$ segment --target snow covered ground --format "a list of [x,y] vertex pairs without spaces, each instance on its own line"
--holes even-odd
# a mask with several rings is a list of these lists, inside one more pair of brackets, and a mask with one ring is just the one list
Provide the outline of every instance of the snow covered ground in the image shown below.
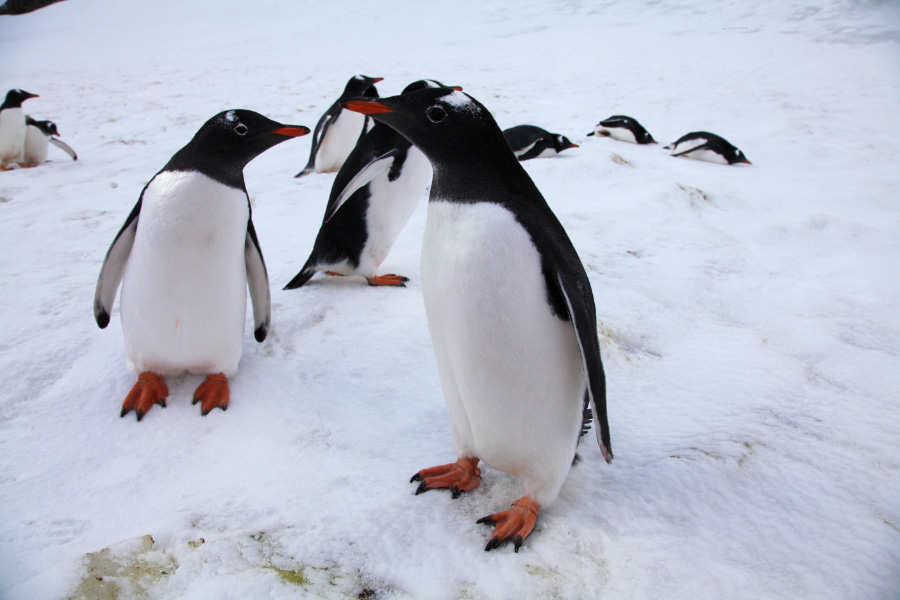
[[[69,0],[28,15],[0,18],[0,92],[17,86],[41,96],[25,103],[26,113],[56,122],[79,161],[51,147],[50,164],[0,175],[0,598],[19,599],[86,597],[155,598],[739,598],[887,599],[900,597],[900,211],[900,10],[892,1],[620,2],[316,2],[304,0],[118,2],[114,0]],[[291,178],[307,161],[309,137],[285,142],[248,165],[246,179],[273,292],[273,328],[263,345],[253,342],[250,320],[229,410],[202,417],[189,399],[200,377],[171,378],[168,408],[151,410],[141,422],[117,416],[134,376],[126,369],[117,309],[109,329],[99,330],[90,313],[94,287],[104,254],[147,180],[216,112],[237,106],[310,128],[356,72],[381,77],[385,96],[424,76],[462,87],[492,110],[502,128],[529,122],[569,136],[582,147],[524,164],[569,232],[594,284],[606,370],[614,463],[605,465],[591,435],[581,443],[582,460],[517,555],[509,546],[483,553],[490,530],[474,522],[519,497],[518,482],[486,467],[480,488],[458,500],[438,491],[416,497],[407,479],[420,468],[452,460],[450,434],[419,291],[419,257],[426,207],[422,202],[383,268],[412,277],[407,289],[371,289],[360,279],[317,278],[299,291],[280,290],[305,261],[318,229],[334,175]],[[635,116],[663,145],[694,129],[718,132],[743,150],[754,165],[729,167],[669,157],[664,150],[585,136],[597,121],[614,113]]]

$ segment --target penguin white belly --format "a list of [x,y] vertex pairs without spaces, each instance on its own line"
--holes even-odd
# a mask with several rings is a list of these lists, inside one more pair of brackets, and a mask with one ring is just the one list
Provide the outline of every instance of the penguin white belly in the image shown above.
[[517,158],[520,157],[530,151],[534,146],[537,142],[538,141],[535,141],[520,149],[516,151],[514,151],[514,153]]
[[555,156],[559,153],[555,149],[551,147],[547,147],[539,154],[534,158],[546,158]]
[[600,130],[606,133],[610,137],[617,140],[633,143],[637,142],[633,132],[626,128],[615,128],[604,128]]
[[129,366],[136,372],[151,371],[161,375],[172,375],[187,371],[199,374],[223,372],[227,376],[233,375],[241,358],[246,307],[247,288],[244,246],[249,216],[248,200],[244,192],[224,185],[196,172],[163,172],[156,176],[144,193],[134,242],[125,270],[121,293],[121,318]]
[[369,205],[366,212],[367,240],[361,253],[358,271],[367,276],[374,276],[376,270],[388,255],[394,243],[411,216],[432,178],[432,166],[423,153],[413,146],[409,148],[407,155],[399,175],[393,182],[389,180],[389,170],[381,174],[369,183]]
[[424,300],[444,395],[450,415],[457,454],[478,457],[494,468],[520,478],[525,492],[542,506],[554,501],[571,466],[580,429],[585,382],[581,356],[572,324],[553,315],[549,306],[538,250],[512,213],[495,203],[464,204],[430,200],[423,244],[421,276]]
[[0,111],[0,166],[24,161],[25,121],[21,106]]
[[358,141],[365,123],[366,117],[361,114],[342,109],[334,120],[328,127],[321,141],[316,154],[315,167],[315,172],[335,172],[339,170]]
[[47,136],[39,129],[30,125],[26,127],[26,133],[24,145],[24,160],[26,163],[43,164],[46,160],[48,152],[49,141]]

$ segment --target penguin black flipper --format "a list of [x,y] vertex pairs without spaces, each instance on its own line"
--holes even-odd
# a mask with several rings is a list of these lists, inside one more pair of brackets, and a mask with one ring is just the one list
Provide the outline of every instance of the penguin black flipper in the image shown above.
[[259,245],[258,239],[251,219],[249,219],[244,251],[247,279],[253,311],[254,323],[254,338],[260,343],[265,340],[271,321],[271,298],[267,270]]
[[712,150],[711,144],[708,141],[707,143],[701,144],[680,152],[674,153],[670,156],[679,157],[696,151],[703,150]]
[[556,272],[556,290],[562,295],[570,321],[573,325],[583,361],[583,365],[587,384],[586,388],[587,399],[590,403],[596,437],[605,460],[610,463],[614,457],[611,448],[606,406],[606,394],[605,377],[597,334],[596,309],[594,305],[590,285],[586,281],[586,274],[573,277],[571,273]]
[[124,270],[133,245],[143,198],[143,190],[141,196],[112,243],[106,255],[99,275],[94,298],[94,314],[96,322],[101,329],[106,328],[110,320],[110,316],[116,295],[124,274]]
[[518,160],[521,161],[532,159],[539,156],[551,146],[544,140],[542,139],[537,141],[526,151],[517,155]]
[[332,195],[327,206],[323,223],[327,223],[356,191],[369,183],[376,177],[391,168],[395,158],[401,153],[401,149],[396,148],[392,150],[374,158],[364,167],[356,173],[337,195]]
[[77,161],[77,155],[73,149],[64,142],[58,139],[51,137],[48,141],[53,144],[67,153],[72,159]]
[[338,103],[334,103],[320,119],[315,127],[311,144],[310,156],[307,164],[304,169],[294,176],[296,178],[302,177],[314,171],[316,156],[319,146],[325,135],[330,124],[342,109]]

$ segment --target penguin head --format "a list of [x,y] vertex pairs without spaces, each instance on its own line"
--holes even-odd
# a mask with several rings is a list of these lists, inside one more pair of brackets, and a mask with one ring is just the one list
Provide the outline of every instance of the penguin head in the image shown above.
[[344,108],[372,116],[377,122],[381,122],[394,129],[422,151],[436,167],[436,158],[442,164],[449,162],[481,163],[487,155],[493,162],[507,155],[514,163],[518,163],[503,134],[490,112],[479,102],[463,92],[450,88],[427,88],[400,95],[376,100],[348,100],[340,103]]
[[345,87],[342,97],[346,97],[363,96],[373,98],[378,98],[378,93],[374,84],[384,80],[380,77],[371,77],[364,75],[356,75],[349,80]]
[[55,123],[48,120],[38,121],[27,115],[25,115],[26,125],[35,127],[48,137],[55,136],[59,137],[58,129]]
[[658,144],[652,137],[650,133],[645,130],[637,136],[639,144]]
[[575,144],[569,140],[566,136],[562,135],[555,135],[555,148],[557,152],[572,148],[578,148],[580,145]]
[[740,149],[734,148],[730,156],[726,156],[726,158],[730,164],[741,163],[752,164],[746,157]]
[[458,86],[447,86],[435,80],[429,80],[418,80],[406,86],[401,93],[405,94],[423,89],[436,89],[438,88],[462,91],[462,87]]
[[198,131],[185,149],[190,148],[196,153],[225,157],[231,162],[244,166],[261,153],[276,145],[293,137],[298,137],[310,133],[309,128],[297,125],[284,125],[253,111],[242,109],[234,109],[219,113],[207,121]]
[[20,89],[13,89],[8,91],[5,100],[0,108],[0,109],[21,107],[22,102],[27,99],[39,97],[38,95],[30,93]]

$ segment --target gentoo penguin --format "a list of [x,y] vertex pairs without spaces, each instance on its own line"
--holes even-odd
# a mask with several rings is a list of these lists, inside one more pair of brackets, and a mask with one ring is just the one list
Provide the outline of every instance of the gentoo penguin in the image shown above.
[[46,161],[49,143],[52,143],[66,152],[73,160],[77,160],[77,155],[72,148],[57,138],[59,134],[56,124],[48,120],[37,121],[26,114],[26,134],[24,146],[24,162],[30,166],[42,164]]
[[534,158],[542,158],[554,156],[566,149],[580,147],[573,143],[565,136],[549,132],[539,127],[531,125],[519,125],[502,131],[506,139],[517,158],[522,161]]
[[139,377],[123,403],[121,417],[134,409],[139,422],[155,402],[164,406],[168,390],[163,377],[187,371],[208,376],[194,393],[194,403],[200,402],[203,416],[216,407],[227,409],[229,397],[227,379],[235,373],[241,356],[248,284],[253,308],[255,339],[262,343],[270,323],[270,297],[267,272],[253,224],[242,170],[250,160],[284,140],[309,133],[306,127],[280,124],[250,110],[230,110],[218,114],[204,124],[189,143],[176,153],[143,189],[136,204],[109,249],[100,272],[94,300],[94,316],[101,329],[108,325],[117,289],[122,281],[121,318],[128,364]]
[[673,143],[663,148],[671,151],[671,156],[679,156],[723,164],[730,164],[741,163],[752,164],[740,150],[718,135],[707,132],[700,131],[686,134]]
[[[387,256],[400,232],[407,222],[431,180],[432,169],[428,160],[417,148],[386,124],[377,123],[357,144],[336,176],[322,223],[311,254],[301,270],[283,289],[294,289],[303,285],[319,270],[334,275],[359,274],[365,276],[370,285],[404,286],[408,278],[394,274],[376,275],[376,270]],[[428,88],[454,89],[432,80],[421,80],[408,85],[402,93]]]
[[39,96],[20,89],[11,89],[7,94],[4,102],[0,107],[0,169],[8,170],[7,165],[17,163],[21,166],[25,167],[24,154],[24,146],[26,130],[25,119],[22,107],[22,102],[30,98],[34,98]]
[[460,90],[428,89],[385,99],[346,101],[344,107],[367,114],[397,130],[428,157],[434,170],[422,249],[422,290],[441,383],[450,416],[456,462],[419,471],[410,481],[420,481],[416,494],[435,488],[450,488],[455,496],[479,485],[479,461],[521,479],[525,494],[508,509],[478,520],[496,527],[485,551],[511,539],[517,550],[534,526],[539,508],[549,506],[556,498],[572,464],[588,402],[593,409],[597,438],[606,461],[612,458],[606,412],[605,386],[593,293],[584,268],[565,231],[510,148],[491,114],[483,105]]
[[312,140],[309,160],[305,168],[294,177],[301,177],[313,172],[320,173],[338,171],[355,145],[373,124],[371,119],[342,109],[340,101],[347,98],[364,96],[370,98],[378,98],[378,92],[374,85],[384,79],[357,75],[349,79],[341,96],[322,116],[315,127]]
[[595,130],[587,134],[589,137],[595,135],[609,137],[617,140],[640,144],[655,144],[657,143],[646,129],[636,120],[630,117],[622,115],[614,115],[600,122],[596,125]]

